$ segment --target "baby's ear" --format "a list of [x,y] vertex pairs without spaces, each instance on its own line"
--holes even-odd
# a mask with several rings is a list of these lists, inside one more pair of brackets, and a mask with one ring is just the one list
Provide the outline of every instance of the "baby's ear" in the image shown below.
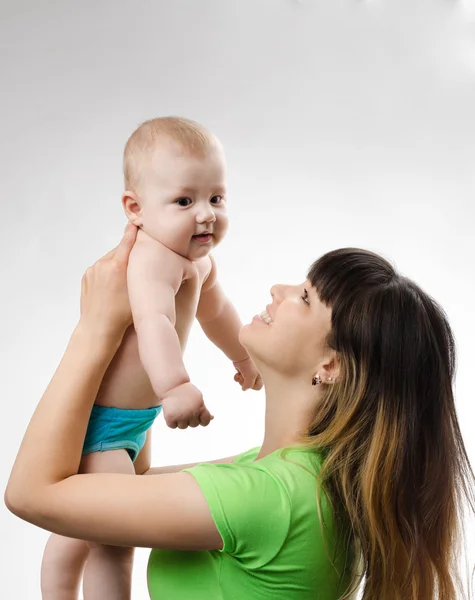
[[142,225],[142,209],[141,204],[139,199],[135,193],[130,191],[125,191],[122,196],[122,202],[126,216],[131,223],[139,227],[143,226]]

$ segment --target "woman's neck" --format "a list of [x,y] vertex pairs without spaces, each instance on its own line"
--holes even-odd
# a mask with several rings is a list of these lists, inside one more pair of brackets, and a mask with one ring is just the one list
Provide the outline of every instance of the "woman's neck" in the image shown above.
[[255,460],[262,458],[280,448],[297,443],[307,431],[315,411],[315,405],[316,399],[310,384],[306,387],[292,380],[280,379],[265,383],[266,400],[265,427],[264,439],[259,453]]

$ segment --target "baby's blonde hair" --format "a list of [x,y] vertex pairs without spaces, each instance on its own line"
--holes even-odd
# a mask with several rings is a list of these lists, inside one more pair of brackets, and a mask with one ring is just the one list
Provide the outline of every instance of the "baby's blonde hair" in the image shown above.
[[125,188],[129,190],[135,190],[140,183],[144,170],[149,166],[151,157],[158,144],[167,139],[175,142],[187,153],[200,156],[206,153],[217,141],[214,135],[203,126],[192,120],[183,117],[169,116],[147,120],[143,123],[132,133],[127,142],[124,151],[123,165]]

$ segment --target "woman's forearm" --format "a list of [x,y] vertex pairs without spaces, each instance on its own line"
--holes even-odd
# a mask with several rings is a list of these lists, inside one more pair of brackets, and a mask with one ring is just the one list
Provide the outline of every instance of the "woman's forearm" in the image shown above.
[[233,463],[237,455],[227,457],[210,461],[204,461],[184,464],[178,465],[174,465],[158,467],[152,467],[142,473],[144,475],[157,475],[173,473],[181,472],[182,470],[191,468],[196,466],[200,464],[212,464]]
[[105,372],[120,344],[120,340],[104,336],[103,338],[79,324],[72,336],[62,360],[35,411],[25,434],[12,471],[5,495],[5,501],[12,510],[28,505],[32,499],[46,487],[77,473],[79,465],[90,412]]

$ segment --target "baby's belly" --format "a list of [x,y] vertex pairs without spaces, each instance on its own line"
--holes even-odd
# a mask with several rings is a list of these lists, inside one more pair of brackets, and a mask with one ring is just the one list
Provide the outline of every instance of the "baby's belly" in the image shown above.
[[159,405],[160,401],[154,393],[148,377],[141,363],[138,350],[137,338],[134,328],[130,327],[124,336],[122,344],[110,365],[103,380],[96,399],[97,405],[121,408],[141,409]]

